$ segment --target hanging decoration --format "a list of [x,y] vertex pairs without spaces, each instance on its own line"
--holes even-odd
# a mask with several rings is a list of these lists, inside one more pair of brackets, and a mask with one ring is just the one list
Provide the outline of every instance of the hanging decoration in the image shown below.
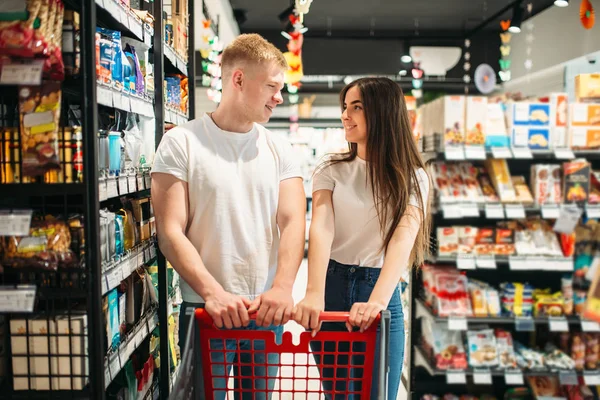
[[580,7],[580,21],[582,25],[585,29],[590,29],[594,26],[595,22],[595,13],[592,5],[589,0],[582,0]]
[[212,20],[204,19],[201,24],[203,30],[201,33],[202,41],[200,50],[200,54],[202,58],[201,62],[203,74],[202,77],[202,86],[207,88],[207,95],[210,100],[216,103],[220,103],[222,94],[221,65],[221,61],[223,46],[219,39],[217,34],[212,30]]
[[470,60],[470,53],[471,39],[465,39],[464,44],[463,58],[464,62],[463,67],[464,73],[463,80],[465,84],[464,89],[465,94],[469,94],[469,84],[471,81],[470,71],[471,67]]
[[511,79],[511,75],[510,69],[511,65],[511,61],[510,57],[511,51],[511,46],[509,45],[512,37],[511,33],[507,32],[511,24],[511,20],[504,20],[500,22],[501,31],[500,36],[501,42],[500,53],[500,57],[499,62],[500,70],[499,74],[501,81],[505,82]]
[[533,7],[533,3],[529,2],[526,8],[528,14],[527,16],[527,20],[525,24],[526,32],[526,59],[524,62],[524,66],[527,72],[526,73],[529,80],[529,74],[533,66],[532,56],[531,55],[533,47],[534,37],[533,32],[534,28],[534,24],[533,19],[531,19]]

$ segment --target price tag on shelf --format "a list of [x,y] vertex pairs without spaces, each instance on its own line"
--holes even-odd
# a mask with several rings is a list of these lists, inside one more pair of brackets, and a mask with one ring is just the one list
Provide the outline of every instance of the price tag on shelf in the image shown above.
[[523,374],[521,370],[506,370],[505,373],[505,379],[506,385],[517,386],[524,385],[524,381]]
[[446,373],[446,380],[447,384],[466,384],[466,373],[463,371],[456,371],[448,370]]
[[152,35],[148,30],[144,28],[144,38],[143,40],[146,45],[152,47]]
[[104,368],[105,373],[104,371],[105,378],[104,376],[105,382],[105,389],[107,389],[110,384],[112,380],[110,373],[110,372],[107,361],[105,359]]
[[573,370],[562,370],[558,372],[560,385],[563,386],[578,386],[579,382],[577,373]]
[[137,20],[134,16],[130,15],[128,16],[129,20],[129,27],[132,32],[139,40],[143,41],[144,39],[144,30],[142,24],[142,22]]
[[144,102],[145,105],[144,108],[145,115],[148,117],[154,117],[154,111],[153,104],[149,102]]
[[150,316],[148,320],[148,329],[149,333],[153,331],[157,325],[156,320],[154,317],[154,314]]
[[512,270],[528,270],[532,267],[528,265],[527,262],[526,258],[522,256],[509,256],[509,269]]
[[119,264],[106,274],[108,291],[109,291],[116,287],[120,284],[123,279],[123,271],[122,266],[123,265]]
[[484,160],[486,159],[486,155],[485,148],[482,146],[466,145],[464,149],[465,154],[465,158],[468,160]]
[[507,147],[492,147],[491,149],[493,157],[493,158],[498,159],[505,159],[512,158],[512,154],[509,148]]
[[596,219],[600,218],[600,204],[587,204],[586,207],[586,214],[587,218],[592,219]]
[[112,98],[113,106],[118,109],[123,109],[122,103],[121,98],[122,100],[122,95],[121,93],[117,91],[113,91],[112,94]]
[[119,195],[121,195],[121,196],[129,193],[128,186],[128,181],[126,176],[120,176],[118,179],[118,183]]
[[136,260],[137,258],[136,264],[137,262],[136,269],[143,265],[144,263],[144,255],[142,250],[140,249],[137,255]]
[[597,321],[583,320],[582,318],[581,323],[581,328],[583,332],[600,332],[600,325]]
[[557,219],[553,228],[555,232],[569,234],[573,232],[582,214],[582,210],[578,207],[567,207],[563,206],[560,210],[560,214],[558,219]]
[[547,205],[542,205],[541,210],[543,220],[544,219],[556,219],[559,217],[560,213],[560,209],[558,205],[556,204],[545,204]]
[[505,218],[504,209],[501,204],[486,204],[485,206],[485,210],[486,218],[489,219],[503,219]]
[[107,199],[107,185],[106,180],[103,180],[99,182],[99,201],[103,201]]
[[102,8],[105,8],[104,1],[105,0],[95,0],[95,3]]
[[468,326],[467,319],[464,317],[450,316],[448,319],[448,329],[452,331],[466,331],[468,330]]
[[43,61],[35,60],[29,60],[29,61],[5,63],[0,66],[0,84],[5,85],[40,85],[41,83],[43,67]]
[[598,371],[584,371],[583,374],[584,381],[585,385],[590,386],[595,386],[600,385],[600,372]]
[[137,344],[134,337],[130,336],[128,341],[127,342],[127,353],[128,355],[127,360],[129,359],[136,349],[137,348]]
[[113,105],[113,99],[112,90],[109,88],[105,87],[101,85],[97,85],[97,103],[108,107],[112,107]]
[[480,216],[479,212],[479,208],[477,204],[475,203],[464,203],[459,205],[460,210],[462,217],[474,217],[478,218]]
[[183,60],[178,57],[177,58],[177,67],[183,74],[187,76],[187,64]]
[[524,219],[526,216],[524,208],[522,204],[506,204],[505,207],[505,212],[506,218],[511,219]]
[[121,365],[119,357],[118,352],[115,352],[115,353],[109,356],[109,367],[111,376],[115,377],[120,371],[121,369]]
[[575,156],[572,150],[568,148],[558,148],[554,150],[554,152],[555,158],[560,160],[562,159],[567,160],[571,160],[575,158]]
[[492,383],[492,376],[490,370],[479,370],[477,369],[473,371],[473,380],[474,384],[479,385],[491,385]]
[[117,180],[114,178],[109,178],[107,181],[107,198],[111,198],[119,196],[118,195],[118,191],[117,186],[118,188]]
[[102,295],[106,294],[109,291],[108,284],[107,280],[105,275],[103,275],[101,279],[102,293]]
[[145,189],[144,184],[144,179],[142,175],[137,175],[137,185],[138,191],[144,190]]
[[549,330],[552,332],[569,332],[569,325],[567,319],[564,317],[550,317],[548,321],[549,323]]
[[511,149],[513,156],[513,158],[518,159],[532,159],[533,155],[530,149],[526,147],[514,147]]
[[146,174],[145,176],[144,174],[145,187],[146,189],[150,189],[151,187],[151,176],[150,174]]
[[128,179],[128,189],[129,193],[134,193],[138,191],[137,188],[136,176],[129,176]]
[[121,99],[121,104],[122,108],[121,109],[125,111],[130,112],[132,111],[131,105],[131,101],[130,96],[126,94],[122,94]]
[[465,160],[465,156],[464,147],[462,146],[451,146],[449,145],[445,147],[444,155],[445,153],[445,159],[449,161],[456,161]]
[[129,22],[129,16],[128,11],[123,5],[119,5],[119,19],[122,25],[123,25],[129,29],[130,29]]
[[156,247],[153,243],[150,247],[150,253],[151,259],[154,259],[157,255],[156,251]]
[[0,236],[28,236],[30,230],[32,215],[32,210],[27,211],[22,211],[6,212],[0,211]]
[[572,258],[566,258],[562,257],[560,258],[557,257],[553,258],[546,258],[542,264],[544,268],[541,269],[552,271],[559,271],[570,272],[574,270],[574,263]]
[[460,205],[455,204],[443,204],[442,207],[443,215],[445,219],[458,219],[462,218],[462,214]]
[[476,265],[474,256],[469,254],[459,254],[456,259],[457,263],[457,268],[463,270],[472,270],[476,269]]
[[0,312],[5,313],[33,313],[36,294],[36,285],[23,285],[11,286],[7,285],[5,286],[0,286]]
[[532,317],[515,317],[515,327],[516,331],[521,332],[534,332],[535,330],[535,323]]
[[149,262],[151,257],[150,256],[150,251],[148,246],[147,245],[144,249],[144,262],[145,264]]
[[476,267],[482,269],[497,269],[497,266],[496,261],[494,255],[480,255],[476,257]]

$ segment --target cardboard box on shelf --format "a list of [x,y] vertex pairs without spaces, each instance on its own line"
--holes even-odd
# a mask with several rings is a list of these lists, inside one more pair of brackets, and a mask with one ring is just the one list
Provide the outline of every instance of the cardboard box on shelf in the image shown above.
[[465,142],[465,96],[445,96],[441,99],[442,112],[439,114],[443,116],[444,145],[461,144]]
[[493,183],[497,193],[500,198],[501,202],[515,202],[516,198],[516,194],[513,186],[509,169],[506,160],[498,159],[491,159],[486,161],[486,168]]
[[479,96],[468,96],[466,99],[466,129],[465,144],[470,145],[484,145],[486,141],[487,108],[488,104],[487,97]]
[[591,167],[588,161],[582,159],[578,159],[563,164],[564,178],[564,188],[563,190],[566,203],[582,203],[587,201],[590,189],[590,179]]
[[545,127],[550,125],[550,104],[546,103],[519,102],[510,104],[507,107],[507,120],[509,127],[520,126],[534,126],[539,127],[543,126]]
[[568,115],[569,106],[568,105],[568,95],[565,93],[552,93],[550,97],[550,146],[553,148],[562,148],[570,146],[570,141],[567,135]]
[[512,129],[512,142],[514,147],[527,147],[533,149],[548,149],[550,144],[550,129],[546,128],[529,126],[514,126]]
[[487,106],[486,127],[486,147],[510,147],[510,135],[508,135],[503,107],[503,105],[499,103],[495,103],[491,104],[489,102]]
[[600,73],[594,73],[590,74],[580,74],[575,77],[575,96],[577,102],[582,101],[591,100],[595,100],[600,99]]
[[595,149],[600,148],[600,127],[581,127],[573,126],[569,128],[569,135],[571,142],[571,147],[575,149]]

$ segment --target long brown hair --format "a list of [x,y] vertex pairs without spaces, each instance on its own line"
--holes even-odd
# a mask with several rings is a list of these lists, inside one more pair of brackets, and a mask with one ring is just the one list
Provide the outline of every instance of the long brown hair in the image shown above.
[[[422,264],[426,255],[429,251],[430,229],[430,218],[425,215],[424,210],[429,210],[429,196],[424,199],[419,189],[419,179],[416,174],[419,168],[426,169],[418,150],[413,136],[403,92],[397,83],[387,78],[362,78],[352,82],[345,87],[340,94],[340,102],[343,109],[347,92],[353,87],[357,87],[360,92],[365,113],[367,126],[367,142],[366,147],[367,171],[384,242],[381,250],[386,250],[399,223],[406,211],[411,193],[415,193],[419,203],[422,222],[409,259],[409,267]],[[350,143],[348,152],[326,163],[330,165],[336,163],[353,161],[357,156],[357,143]]]

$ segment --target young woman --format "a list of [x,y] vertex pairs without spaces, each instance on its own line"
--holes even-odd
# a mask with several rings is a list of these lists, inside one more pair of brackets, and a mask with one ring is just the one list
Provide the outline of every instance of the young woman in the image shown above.
[[[348,153],[332,156],[317,168],[313,180],[313,207],[309,241],[308,266],[308,282],[305,297],[294,309],[294,320],[315,334],[321,328],[318,317],[321,311],[350,311],[349,321],[345,324],[324,324],[323,330],[351,330],[355,327],[363,331],[369,327],[382,310],[387,309],[392,313],[389,346],[390,373],[388,379],[388,399],[395,400],[399,386],[404,352],[404,320],[398,285],[403,272],[414,265],[420,264],[428,247],[429,229],[427,214],[429,179],[413,138],[403,93],[396,83],[386,78],[363,78],[350,83],[341,91],[342,117],[346,139],[350,143]],[[336,359],[332,356],[319,357],[316,353],[335,349],[321,349],[318,343],[312,348],[321,371],[322,382],[325,391],[360,391],[359,387],[346,387],[347,375],[357,376],[357,369],[339,368],[349,360]],[[371,398],[376,399],[379,390],[377,386],[379,343],[377,343]],[[335,395],[336,399],[349,398],[345,395]]]

